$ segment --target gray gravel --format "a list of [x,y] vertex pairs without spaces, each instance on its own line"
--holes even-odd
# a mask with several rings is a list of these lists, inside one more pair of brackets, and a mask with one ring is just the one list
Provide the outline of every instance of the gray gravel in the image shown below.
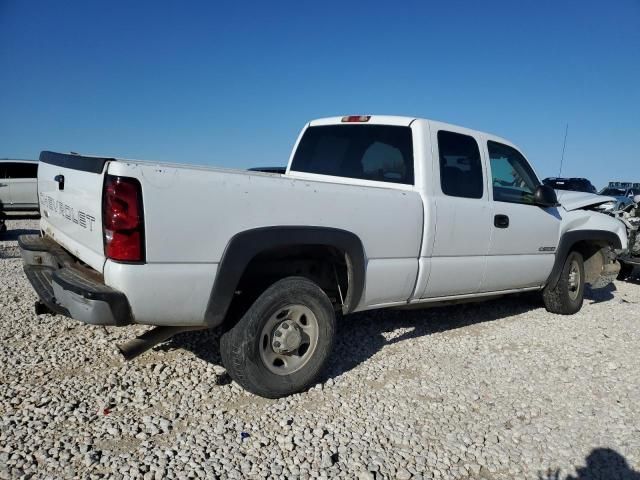
[[381,311],[343,318],[332,362],[322,382],[307,392],[272,402],[246,393],[230,381],[219,361],[216,332],[183,334],[128,364],[119,357],[114,344],[144,330],[144,326],[122,329],[85,326],[66,318],[33,314],[35,297],[23,274],[15,237],[37,227],[36,220],[8,220],[8,233],[0,241],[0,446],[0,478],[244,478],[493,479],[638,478],[631,470],[640,470],[640,287],[636,279],[590,295],[581,313],[567,318],[548,314],[534,294],[489,302],[418,311]]

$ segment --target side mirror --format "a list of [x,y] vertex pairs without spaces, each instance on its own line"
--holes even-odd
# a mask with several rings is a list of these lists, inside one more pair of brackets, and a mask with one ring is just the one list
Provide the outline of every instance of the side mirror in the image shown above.
[[552,207],[558,205],[558,201],[557,196],[554,189],[547,185],[539,185],[536,190],[534,194],[534,203],[539,206],[544,207]]

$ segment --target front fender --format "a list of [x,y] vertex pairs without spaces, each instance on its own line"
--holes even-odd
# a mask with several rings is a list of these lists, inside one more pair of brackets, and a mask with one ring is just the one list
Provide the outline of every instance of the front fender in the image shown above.
[[604,213],[582,210],[576,210],[563,215],[563,223],[560,234],[560,242],[565,235],[574,232],[587,232],[592,231],[605,232],[604,237],[611,238],[612,233],[617,240],[612,240],[613,243],[619,245],[613,248],[625,251],[628,247],[628,238],[627,229],[624,223],[618,219]]
[[628,239],[626,227],[620,220],[602,213],[584,210],[575,210],[564,214],[554,265],[545,285],[549,288],[554,288],[559,280],[566,258],[569,253],[578,242],[596,242],[608,245],[617,253],[625,252],[628,247]]

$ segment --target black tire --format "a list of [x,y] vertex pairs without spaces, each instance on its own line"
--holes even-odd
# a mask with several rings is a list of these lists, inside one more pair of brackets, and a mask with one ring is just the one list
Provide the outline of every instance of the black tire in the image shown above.
[[[261,294],[237,323],[222,334],[220,344],[222,361],[232,379],[249,391],[265,398],[280,398],[303,390],[312,385],[325,365],[332,348],[335,329],[335,315],[333,307],[325,292],[313,282],[303,277],[288,277],[274,283]],[[313,346],[308,346],[302,354],[303,344],[294,352],[283,354],[275,352],[278,331],[292,315],[279,316],[290,308],[298,308],[312,313],[313,319],[304,321],[315,322]],[[273,373],[281,367],[275,364],[278,358],[270,364],[264,357],[268,355],[274,355],[285,360],[287,366],[282,366],[283,372]],[[301,362],[306,359],[295,371],[287,372],[289,358]],[[297,322],[293,327],[304,335],[303,328]],[[303,313],[300,318],[307,318]],[[271,333],[265,334],[265,329]]]
[[[543,290],[543,301],[548,312],[566,315],[571,315],[578,312],[581,308],[583,303],[585,283],[584,275],[584,263],[582,255],[574,251],[569,253],[566,259],[559,279],[554,289],[547,287]],[[580,278],[576,281],[572,280],[572,273],[577,271]]]
[[627,280],[632,274],[634,270],[634,265],[631,265],[626,263],[620,262],[620,270],[617,276],[617,280]]

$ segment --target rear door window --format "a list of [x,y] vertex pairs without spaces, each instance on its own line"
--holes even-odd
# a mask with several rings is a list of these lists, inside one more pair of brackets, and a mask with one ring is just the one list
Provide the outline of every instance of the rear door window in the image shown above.
[[414,184],[414,164],[411,127],[376,125],[330,125],[309,127],[305,132],[294,155],[291,168],[294,171],[410,185]]
[[437,133],[439,154],[441,189],[445,195],[458,197],[478,199],[483,197],[483,181],[482,164],[478,144],[474,138],[468,135],[442,130]]

